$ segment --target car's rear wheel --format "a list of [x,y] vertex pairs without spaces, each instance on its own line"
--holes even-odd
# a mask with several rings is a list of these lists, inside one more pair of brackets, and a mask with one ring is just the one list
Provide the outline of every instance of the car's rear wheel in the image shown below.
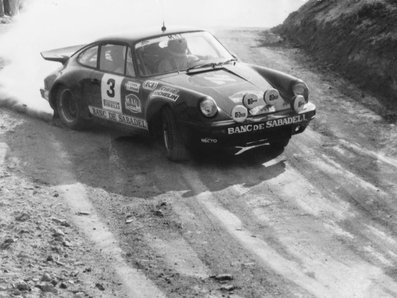
[[173,161],[180,161],[187,160],[189,156],[188,151],[185,145],[181,134],[179,129],[178,129],[176,121],[173,112],[168,108],[164,108],[162,111],[162,133],[163,141],[166,152],[167,158]]
[[63,86],[58,92],[57,96],[56,107],[59,117],[62,123],[66,126],[72,129],[78,130],[84,128],[85,124],[85,120],[81,116],[81,112],[79,104],[77,100],[73,94],[71,90]]

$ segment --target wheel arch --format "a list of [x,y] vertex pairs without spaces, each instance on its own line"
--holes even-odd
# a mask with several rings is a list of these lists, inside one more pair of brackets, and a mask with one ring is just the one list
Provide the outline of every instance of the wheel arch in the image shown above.
[[161,121],[162,123],[161,114],[163,109],[166,108],[173,110],[172,104],[163,100],[159,99],[154,99],[148,104],[147,109],[146,118],[148,123],[149,133],[154,136],[156,136],[161,130]]
[[61,89],[66,87],[66,85],[61,82],[56,82],[51,89],[49,95],[49,103],[51,107],[54,111],[56,113],[57,113],[56,102],[58,94]]
[[82,95],[80,91],[78,86],[73,87],[73,85],[68,84],[63,81],[65,80],[58,80],[60,81],[56,81],[50,91],[49,96],[49,103],[51,107],[54,111],[54,115],[57,116],[57,112],[56,103],[59,92],[62,88],[68,88],[78,100],[80,107],[81,108],[83,112],[82,117],[83,115],[83,118],[89,119],[89,115],[88,108],[82,98]]

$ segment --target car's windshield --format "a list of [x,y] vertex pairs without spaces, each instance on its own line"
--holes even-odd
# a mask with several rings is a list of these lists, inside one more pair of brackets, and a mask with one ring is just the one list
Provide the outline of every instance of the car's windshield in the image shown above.
[[157,75],[186,70],[193,67],[200,67],[200,65],[207,65],[210,63],[219,63],[233,59],[230,53],[208,32],[191,32],[189,33],[181,33],[158,37],[141,41],[135,45],[135,50],[139,72],[143,76]]

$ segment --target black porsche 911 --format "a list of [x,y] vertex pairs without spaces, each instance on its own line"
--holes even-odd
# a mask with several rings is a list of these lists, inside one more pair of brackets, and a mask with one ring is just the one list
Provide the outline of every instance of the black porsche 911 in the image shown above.
[[243,63],[232,54],[210,33],[202,30],[161,30],[154,32],[109,37],[101,39],[87,45],[41,52],[44,59],[63,63],[62,67],[45,78],[41,93],[54,110],[54,117],[59,117],[62,123],[73,129],[80,129],[95,118],[134,130],[138,129],[152,135],[162,137],[168,158],[175,161],[186,159],[190,148],[199,148],[215,146],[250,147],[264,144],[283,149],[288,143],[292,135],[303,132],[316,113],[315,106],[308,101],[309,93],[306,84],[301,80],[287,74],[265,67]]

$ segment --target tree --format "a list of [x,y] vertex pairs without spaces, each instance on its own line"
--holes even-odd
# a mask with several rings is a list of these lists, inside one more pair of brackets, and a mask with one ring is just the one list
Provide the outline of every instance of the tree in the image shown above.
[[4,14],[9,15],[10,15],[10,9],[9,0],[3,0]]
[[12,16],[18,13],[19,11],[19,7],[20,1],[18,0],[7,0],[9,1],[10,11],[10,15]]
[[18,13],[19,12],[20,0],[0,0],[0,16],[4,16],[5,14],[11,16],[12,16]]
[[0,0],[0,17],[3,17],[4,15],[4,5],[3,0]]

